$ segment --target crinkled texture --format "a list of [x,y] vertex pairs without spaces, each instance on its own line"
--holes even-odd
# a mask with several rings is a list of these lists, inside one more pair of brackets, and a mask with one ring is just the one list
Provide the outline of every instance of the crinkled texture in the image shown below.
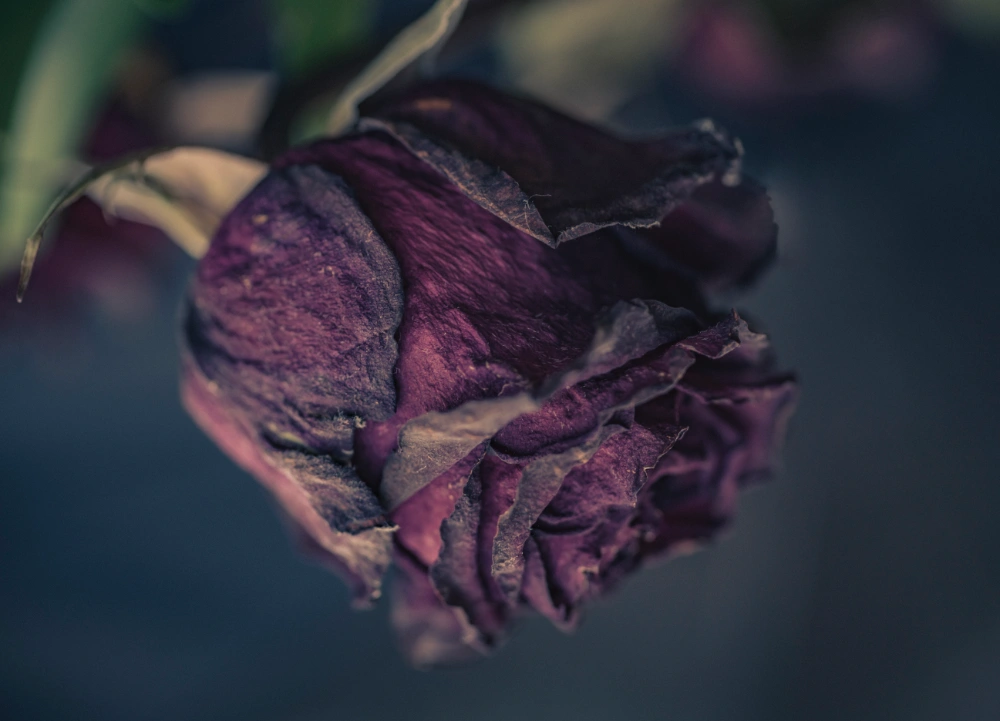
[[[716,330],[731,332],[723,323],[682,344],[696,354],[707,353],[688,368],[673,392],[637,406],[631,434],[622,438],[621,450],[602,446],[602,454],[568,478],[532,531],[543,562],[547,564],[549,597],[539,609],[560,623],[574,624],[581,602],[609,590],[640,563],[690,542],[708,539],[731,519],[738,488],[764,478],[771,471],[797,391],[791,376],[774,372],[763,337],[737,327],[739,345],[702,343]],[[608,484],[617,475],[622,479],[615,485]]]
[[[791,377],[773,372],[761,348],[762,338],[747,331],[744,322],[733,316],[690,338],[664,345],[632,363],[586,381],[557,396],[539,411],[519,418],[493,439],[492,448],[442,527],[443,549],[428,571],[446,603],[458,608],[479,632],[476,643],[488,647],[502,641],[509,621],[529,606],[565,629],[575,626],[581,603],[610,589],[643,562],[688,542],[705,540],[729,521],[736,489],[767,474],[796,395]],[[501,452],[503,434],[522,440],[517,427],[549,428],[545,450],[536,435],[526,459]],[[578,423],[597,409],[603,419],[567,443],[567,424],[550,422],[553,416],[566,415]]]
[[442,173],[475,202],[517,228],[552,246],[612,225],[652,227],[698,187],[714,178],[739,171],[740,147],[710,124],[680,130],[651,141],[625,141],[533,102],[500,93],[474,82],[446,81],[421,85],[388,101],[362,108],[368,117],[360,127],[385,129]]
[[700,186],[655,227],[635,231],[629,247],[655,267],[686,277],[694,284],[709,292],[749,285],[774,258],[777,248],[777,229],[768,197],[761,186],[745,177],[739,185],[731,186],[717,180]]
[[288,168],[267,177],[226,219],[202,261],[192,287],[185,327],[187,362],[184,399],[195,418],[220,445],[272,489],[292,519],[318,549],[324,549],[353,583],[359,603],[378,596],[381,577],[390,559],[391,525],[371,489],[359,478],[353,466],[355,428],[391,417],[395,408],[393,370],[398,354],[393,336],[402,316],[403,296],[395,260],[340,179],[314,166]]
[[609,589],[641,563],[686,541],[705,539],[730,518],[735,488],[768,472],[795,389],[788,376],[775,373],[762,341],[736,314],[713,316],[702,291],[745,281],[773,254],[773,223],[764,191],[732,174],[739,155],[723,134],[705,126],[655,141],[626,142],[533,104],[464,82],[428,85],[377,107],[358,133],[291,151],[223,224],[193,283],[186,333],[188,405],[210,435],[271,489],[313,546],[320,548],[365,599],[377,595],[379,579],[391,555],[400,569],[393,615],[406,653],[420,666],[464,659],[502,643],[516,617],[533,610],[569,629],[586,600]]

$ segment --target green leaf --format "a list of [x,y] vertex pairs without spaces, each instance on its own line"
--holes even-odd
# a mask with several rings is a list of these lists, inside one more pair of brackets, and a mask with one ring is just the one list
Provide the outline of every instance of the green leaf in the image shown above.
[[995,39],[1000,32],[1000,4],[995,0],[951,0],[945,4],[945,9],[962,28],[974,35]]
[[4,10],[4,19],[0,29],[0,116],[4,128],[6,129],[18,84],[39,27],[48,15],[53,0],[40,0],[36,2],[8,3]]
[[277,57],[283,71],[290,76],[300,75],[336,55],[352,49],[366,40],[373,25],[373,4],[368,0],[271,0],[277,26],[275,35]]
[[157,19],[167,21],[172,20],[177,18],[187,11],[193,0],[131,0],[150,16]]
[[75,155],[97,103],[104,94],[119,60],[141,24],[142,14],[134,0],[62,0],[55,4],[42,26],[30,55],[17,94],[8,133],[5,139],[3,177],[0,186],[0,272],[16,263],[23,241],[65,177],[64,165]]
[[358,105],[365,99],[375,93],[404,69],[413,63],[434,53],[444,44],[457,26],[468,0],[438,0],[427,12],[398,34],[360,74],[347,85],[333,109],[327,123],[326,132],[332,135],[340,134],[352,126],[358,115]]
[[22,258],[17,300],[23,299],[41,240],[49,223],[67,206],[85,194],[100,205],[107,214],[157,227],[195,258],[205,253],[220,222],[239,201],[257,184],[267,171],[265,163],[213,149],[197,147],[182,148],[148,151],[124,157],[109,164],[89,169],[55,199],[27,241]]

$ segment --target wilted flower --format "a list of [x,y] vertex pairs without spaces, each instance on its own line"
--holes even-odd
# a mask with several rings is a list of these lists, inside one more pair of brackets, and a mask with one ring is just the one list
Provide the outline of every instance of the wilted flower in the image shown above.
[[750,332],[740,316],[710,312],[703,295],[750,280],[774,253],[775,227],[763,189],[739,175],[739,146],[708,123],[649,141],[625,141],[536,105],[469,82],[429,84],[365,109],[355,133],[290,151],[223,222],[192,283],[184,328],[184,397],[189,411],[223,449],[271,490],[306,542],[341,573],[362,605],[380,596],[381,578],[393,560],[399,568],[394,618],[410,656],[416,663],[446,662],[499,643],[515,617],[532,609],[569,628],[586,600],[604,592],[648,559],[714,534],[730,518],[738,488],[769,473],[795,393],[790,376],[774,371],[763,336]]

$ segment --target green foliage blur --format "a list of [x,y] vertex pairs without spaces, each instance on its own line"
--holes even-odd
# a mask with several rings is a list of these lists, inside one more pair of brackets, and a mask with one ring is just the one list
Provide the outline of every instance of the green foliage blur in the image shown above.
[[0,38],[0,116],[3,120],[0,128],[7,129],[16,91],[29,53],[40,25],[51,8],[59,0],[39,0],[32,2],[9,4],[4,8],[4,18],[0,25],[3,29]]

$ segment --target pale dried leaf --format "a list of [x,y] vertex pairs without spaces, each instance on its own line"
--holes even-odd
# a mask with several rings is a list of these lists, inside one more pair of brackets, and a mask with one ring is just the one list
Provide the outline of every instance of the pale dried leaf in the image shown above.
[[222,219],[266,174],[267,166],[262,162],[208,148],[184,147],[169,150],[153,151],[127,157],[115,163],[91,169],[56,198],[27,242],[22,260],[18,299],[23,299],[37,252],[48,223],[64,208],[86,193],[111,216],[143,223],[159,228],[194,258],[204,254],[215,231]]
[[444,44],[457,26],[468,0],[438,0],[426,13],[398,34],[360,74],[348,84],[332,110],[326,129],[328,134],[336,135],[345,131],[357,120],[359,104],[383,87],[401,71],[413,63],[435,51]]

